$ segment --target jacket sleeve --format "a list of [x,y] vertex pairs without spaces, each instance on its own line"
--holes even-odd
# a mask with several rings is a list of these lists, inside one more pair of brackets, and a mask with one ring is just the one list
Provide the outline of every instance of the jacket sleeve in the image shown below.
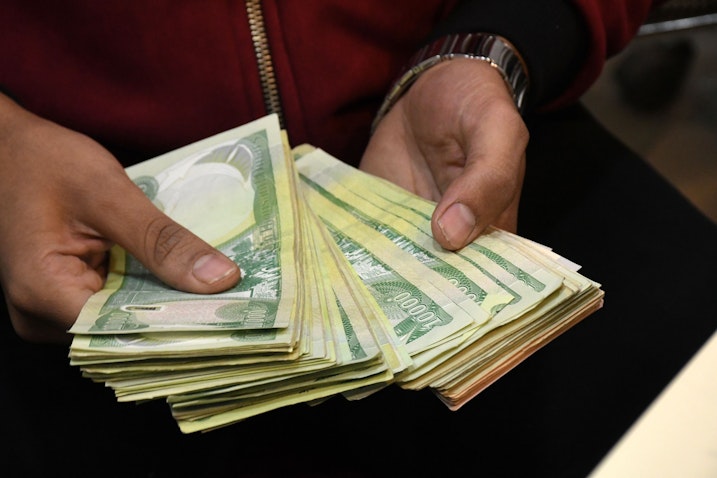
[[631,40],[647,17],[651,9],[657,2],[650,0],[573,0],[586,27],[588,38],[588,47],[584,55],[584,59],[575,73],[571,82],[566,89],[553,103],[557,105],[575,100],[590,87],[600,74],[606,60],[622,50]]
[[530,83],[527,99],[527,111],[539,109],[552,109],[574,102],[589,88],[599,75],[607,59],[624,48],[645,20],[653,4],[653,0],[462,0],[428,39],[430,41],[450,33],[481,32],[498,34],[509,40],[521,54],[527,66]]

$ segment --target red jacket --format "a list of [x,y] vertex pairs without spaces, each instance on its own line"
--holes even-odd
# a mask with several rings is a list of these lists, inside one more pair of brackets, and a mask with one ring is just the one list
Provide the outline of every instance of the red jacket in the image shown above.
[[[112,150],[127,165],[244,123],[266,114],[244,1],[156,0],[151,2],[70,0],[61,2],[7,2],[0,17],[0,88],[33,112],[91,136]],[[407,59],[454,7],[456,0],[360,0],[264,0],[261,4],[285,122],[292,145],[308,142],[355,164],[366,144],[370,123],[387,89]],[[545,98],[543,102],[557,107],[575,100],[588,88],[600,72],[606,57],[618,51],[630,40],[650,9],[650,0],[574,0],[577,15],[584,20],[585,48],[579,52],[584,61],[573,66],[569,85],[559,98]],[[485,0],[483,4],[499,4],[502,0]]]

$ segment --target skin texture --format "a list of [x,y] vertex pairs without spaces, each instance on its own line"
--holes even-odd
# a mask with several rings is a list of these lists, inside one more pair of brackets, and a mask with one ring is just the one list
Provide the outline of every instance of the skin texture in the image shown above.
[[0,202],[4,211],[0,216],[0,279],[14,329],[26,341],[70,343],[71,337],[66,331],[74,322],[86,300],[103,286],[107,271],[107,252],[114,243],[120,244],[169,285],[182,290],[199,293],[219,292],[236,284],[242,273],[233,262],[159,211],[130,180],[117,160],[106,150],[90,138],[33,115],[4,97],[0,97]]
[[[127,176],[119,162],[110,153],[92,139],[34,115],[0,95],[0,230],[0,279],[14,329],[26,341],[69,343],[72,336],[67,333],[87,299],[102,287],[106,278],[108,249],[118,243],[168,285],[181,290],[198,293],[217,293],[232,287],[240,280],[241,271],[234,263],[158,210]],[[483,61],[452,60],[426,71],[380,122],[360,163],[363,170],[390,180],[422,196],[439,202],[432,220],[433,235],[444,248],[457,250],[477,237],[490,224],[515,232],[528,133],[499,72]]]
[[517,226],[517,214],[525,168],[525,150],[529,137],[527,129],[499,72],[487,63],[479,60],[454,59],[435,66],[423,73],[377,126],[360,164],[362,170],[389,180],[419,195],[438,202],[432,218],[432,229],[435,239],[447,250],[458,250],[473,240],[491,224],[515,233]]

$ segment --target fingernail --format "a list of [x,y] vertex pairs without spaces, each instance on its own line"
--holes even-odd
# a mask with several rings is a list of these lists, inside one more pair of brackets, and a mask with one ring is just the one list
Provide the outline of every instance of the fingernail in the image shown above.
[[468,237],[474,229],[476,222],[475,217],[470,209],[465,205],[461,203],[453,203],[443,214],[438,220],[438,224],[444,236],[451,246],[458,248],[466,244]]
[[208,254],[199,258],[194,264],[193,269],[193,273],[196,278],[201,281],[208,284],[214,283],[230,275],[235,272],[236,266],[228,261],[214,254]]

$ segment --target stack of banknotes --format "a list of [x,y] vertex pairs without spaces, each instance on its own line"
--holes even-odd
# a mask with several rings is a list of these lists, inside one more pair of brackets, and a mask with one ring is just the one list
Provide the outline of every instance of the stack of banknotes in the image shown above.
[[430,389],[454,411],[549,341],[603,305],[601,285],[577,273],[579,266],[537,243],[495,228],[458,252],[445,251],[431,238],[430,219],[435,204],[354,168],[310,145],[291,147],[274,114],[128,168],[129,176],[161,210],[236,261],[243,271],[240,284],[221,294],[201,295],[182,292],[166,286],[119,246],[111,249],[110,270],[105,287],[89,299],[71,330],[70,360],[88,378],[112,388],[119,401],[165,400],[182,433],[213,430],[280,407],[303,403],[316,405],[334,395],[356,401],[391,385],[410,390]]

